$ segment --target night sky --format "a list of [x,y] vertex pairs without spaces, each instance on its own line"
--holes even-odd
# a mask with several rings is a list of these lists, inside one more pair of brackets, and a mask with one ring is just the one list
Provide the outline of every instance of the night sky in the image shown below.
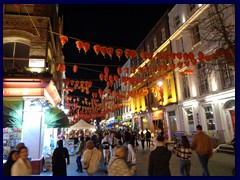
[[[96,93],[99,88],[106,88],[106,82],[101,82],[99,78],[100,72],[104,72],[104,67],[108,66],[110,70],[109,74],[117,74],[116,70],[118,65],[122,66],[127,60],[123,54],[120,61],[114,52],[112,60],[107,54],[104,59],[100,52],[97,56],[93,49],[94,45],[98,44],[101,46],[111,47],[115,49],[119,48],[123,50],[126,49],[136,49],[167,10],[175,5],[165,4],[152,4],[116,5],[118,4],[110,5],[105,4],[93,5],[81,4],[69,5],[65,4],[60,6],[60,13],[63,17],[64,21],[63,30],[63,34],[69,38],[68,43],[64,45],[63,49],[66,65],[66,77],[76,80],[90,80],[93,82],[93,86],[90,90],[91,92],[95,91]],[[89,51],[85,54],[83,50],[79,52],[74,43],[78,40],[90,43],[91,46]],[[73,63],[78,63],[78,72],[73,74]],[[79,95],[79,91],[74,93]]]

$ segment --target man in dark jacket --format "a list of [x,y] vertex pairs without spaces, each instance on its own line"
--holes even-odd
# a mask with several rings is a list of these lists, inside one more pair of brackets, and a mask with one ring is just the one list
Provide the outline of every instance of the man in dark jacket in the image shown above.
[[152,151],[151,152],[149,158],[148,175],[151,176],[171,176],[170,170],[169,167],[169,162],[172,155],[172,152],[165,147],[165,140],[163,136],[159,134],[156,139],[156,149]]
[[69,157],[68,149],[64,147],[63,146],[63,142],[62,140],[58,140],[57,145],[59,146],[54,150],[52,158],[52,166],[53,176],[67,176],[67,173],[66,158],[68,166],[70,162]]

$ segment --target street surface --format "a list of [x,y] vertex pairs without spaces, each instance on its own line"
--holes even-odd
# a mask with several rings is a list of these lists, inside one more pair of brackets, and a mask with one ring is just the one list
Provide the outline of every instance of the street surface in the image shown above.
[[[223,153],[217,152],[219,153],[214,153],[212,158],[210,159],[208,167],[209,167],[210,175],[213,176],[232,176],[232,171],[235,166],[235,155],[233,154]],[[135,177],[136,176],[148,176],[148,157],[150,152],[153,148],[149,149],[145,149],[144,151],[141,150],[141,146],[138,146],[137,157],[137,169]],[[200,164],[197,156],[195,152],[194,151],[192,157],[191,162],[191,166],[190,175],[193,176],[202,176]],[[87,176],[86,172],[81,173],[77,172],[76,171],[77,167],[76,165],[75,156],[70,156],[70,165],[68,165],[67,170],[67,175],[70,176]],[[179,176],[178,167],[178,158],[174,153],[170,161],[170,168],[172,176]],[[103,163],[103,157],[99,166],[99,170],[93,175],[95,176],[107,176],[106,168]],[[43,172],[39,175],[41,176],[52,176],[52,172],[50,171],[46,171],[48,172]],[[169,145],[169,149],[171,149],[171,145]]]

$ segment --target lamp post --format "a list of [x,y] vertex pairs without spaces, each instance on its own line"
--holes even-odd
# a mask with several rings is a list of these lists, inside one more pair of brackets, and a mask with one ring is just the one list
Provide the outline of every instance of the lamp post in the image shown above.
[[162,103],[161,107],[162,113],[162,119],[163,127],[162,132],[163,130],[163,134],[165,137],[167,133],[166,129],[166,126],[164,116],[164,105],[163,107],[164,98],[163,83],[164,82],[160,81],[158,83],[160,96],[161,98]]

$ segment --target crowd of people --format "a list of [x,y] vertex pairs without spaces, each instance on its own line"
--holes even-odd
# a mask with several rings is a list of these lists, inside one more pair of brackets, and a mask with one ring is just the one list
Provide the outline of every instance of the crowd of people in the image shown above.
[[[77,172],[82,173],[86,171],[88,176],[93,176],[98,171],[98,167],[103,156],[103,158],[105,167],[109,176],[133,176],[136,172],[136,158],[137,146],[139,146],[138,141],[141,142],[141,146],[142,152],[146,148],[150,149],[150,145],[154,145],[154,150],[150,151],[148,166],[148,176],[171,176],[169,164],[172,155],[175,154],[179,159],[179,175],[184,176],[190,176],[192,150],[196,151],[202,168],[202,176],[210,176],[208,168],[208,162],[213,154],[213,150],[210,137],[202,132],[202,126],[197,124],[196,129],[197,132],[194,136],[190,145],[187,136],[182,136],[182,140],[181,143],[175,145],[172,150],[169,150],[167,146],[167,141],[162,133],[156,133],[153,139],[153,137],[147,128],[145,132],[133,131],[129,129],[125,130],[106,130],[91,134],[86,134],[80,132],[75,150]],[[10,153],[8,159],[3,168],[4,176],[24,176],[31,175],[32,168],[29,160],[28,159],[28,148],[23,144]],[[52,157],[52,168],[53,176],[67,176],[67,166],[70,162],[69,155],[67,148],[63,146],[63,140],[61,139],[57,141],[57,147],[54,149]]]

